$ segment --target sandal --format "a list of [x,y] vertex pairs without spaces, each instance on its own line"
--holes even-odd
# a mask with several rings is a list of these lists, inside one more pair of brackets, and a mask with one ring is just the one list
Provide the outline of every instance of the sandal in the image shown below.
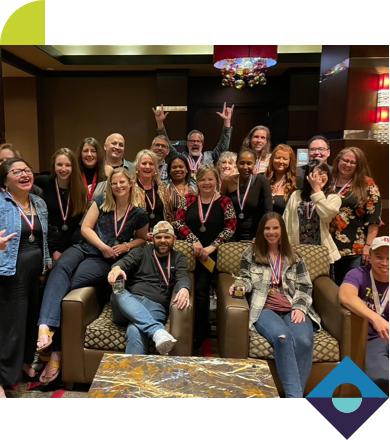
[[[41,383],[46,384],[47,384],[55,380],[58,376],[60,372],[61,366],[61,360],[55,360],[51,358],[48,362],[39,379]],[[51,371],[56,371],[55,374],[49,377],[46,377],[46,373],[53,372]]]
[[49,338],[47,344],[41,347],[38,347],[36,351],[39,353],[41,353],[42,352],[52,344],[53,340],[52,338],[54,334],[54,331],[51,331],[47,329],[40,329],[39,332],[38,338],[38,342],[43,342],[43,339],[40,337],[45,334],[48,335]]

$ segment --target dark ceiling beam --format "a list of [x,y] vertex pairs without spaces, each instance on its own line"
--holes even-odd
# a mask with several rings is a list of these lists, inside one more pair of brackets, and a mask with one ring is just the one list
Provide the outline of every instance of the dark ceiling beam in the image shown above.
[[32,75],[36,76],[40,76],[44,74],[45,72],[37,67],[26,61],[7,51],[3,49],[2,50],[2,61],[12,66]]

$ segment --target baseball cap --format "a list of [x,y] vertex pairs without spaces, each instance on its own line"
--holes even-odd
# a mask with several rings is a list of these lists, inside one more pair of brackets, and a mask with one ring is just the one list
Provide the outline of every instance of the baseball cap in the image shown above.
[[160,221],[154,226],[153,231],[153,236],[154,236],[160,233],[164,233],[169,234],[175,236],[175,233],[173,228],[171,224],[165,221]]
[[382,237],[378,237],[374,239],[371,246],[371,250],[375,250],[381,247],[385,246],[389,247],[389,238],[388,236],[384,236]]

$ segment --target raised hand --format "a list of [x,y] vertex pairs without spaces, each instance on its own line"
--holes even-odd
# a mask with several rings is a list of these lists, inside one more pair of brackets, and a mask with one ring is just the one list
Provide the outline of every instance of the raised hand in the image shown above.
[[163,104],[161,104],[161,110],[157,110],[153,108],[152,109],[154,113],[157,125],[157,128],[160,129],[164,128],[164,121],[169,113],[170,112],[165,113],[164,111]]
[[224,120],[224,124],[226,127],[230,127],[231,125],[231,120],[234,108],[234,106],[233,104],[230,108],[226,106],[226,102],[224,102],[223,108],[221,113],[219,112],[215,112]]
[[326,174],[322,174],[317,171],[314,171],[307,176],[307,179],[311,186],[313,190],[313,193],[321,192],[323,188],[328,180]]

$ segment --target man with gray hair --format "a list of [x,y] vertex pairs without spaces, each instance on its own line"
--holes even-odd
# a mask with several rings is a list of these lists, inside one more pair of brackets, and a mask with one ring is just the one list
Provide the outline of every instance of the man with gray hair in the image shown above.
[[112,286],[121,275],[126,282],[126,289],[121,292],[112,294],[111,301],[114,322],[119,325],[127,325],[126,337],[127,341],[126,354],[148,354],[148,342],[149,338],[153,339],[160,354],[166,354],[171,350],[177,341],[164,328],[168,315],[168,310],[172,294],[176,292],[174,301],[180,311],[189,306],[189,294],[191,287],[191,281],[186,257],[182,253],[173,250],[176,239],[173,227],[167,221],[160,221],[153,227],[153,246],[148,245],[134,249],[123,258],[114,264],[108,275],[108,281]]
[[130,162],[124,159],[125,143],[125,139],[121,134],[117,133],[113,133],[106,138],[104,145],[104,149],[106,153],[105,172],[108,177],[113,168],[123,167],[127,169],[132,172],[133,168],[133,164]]
[[164,183],[168,183],[169,178],[167,168],[167,163],[165,162],[166,156],[170,153],[169,140],[165,135],[158,135],[153,139],[151,148],[149,149],[156,154],[158,161],[159,174],[161,179]]

